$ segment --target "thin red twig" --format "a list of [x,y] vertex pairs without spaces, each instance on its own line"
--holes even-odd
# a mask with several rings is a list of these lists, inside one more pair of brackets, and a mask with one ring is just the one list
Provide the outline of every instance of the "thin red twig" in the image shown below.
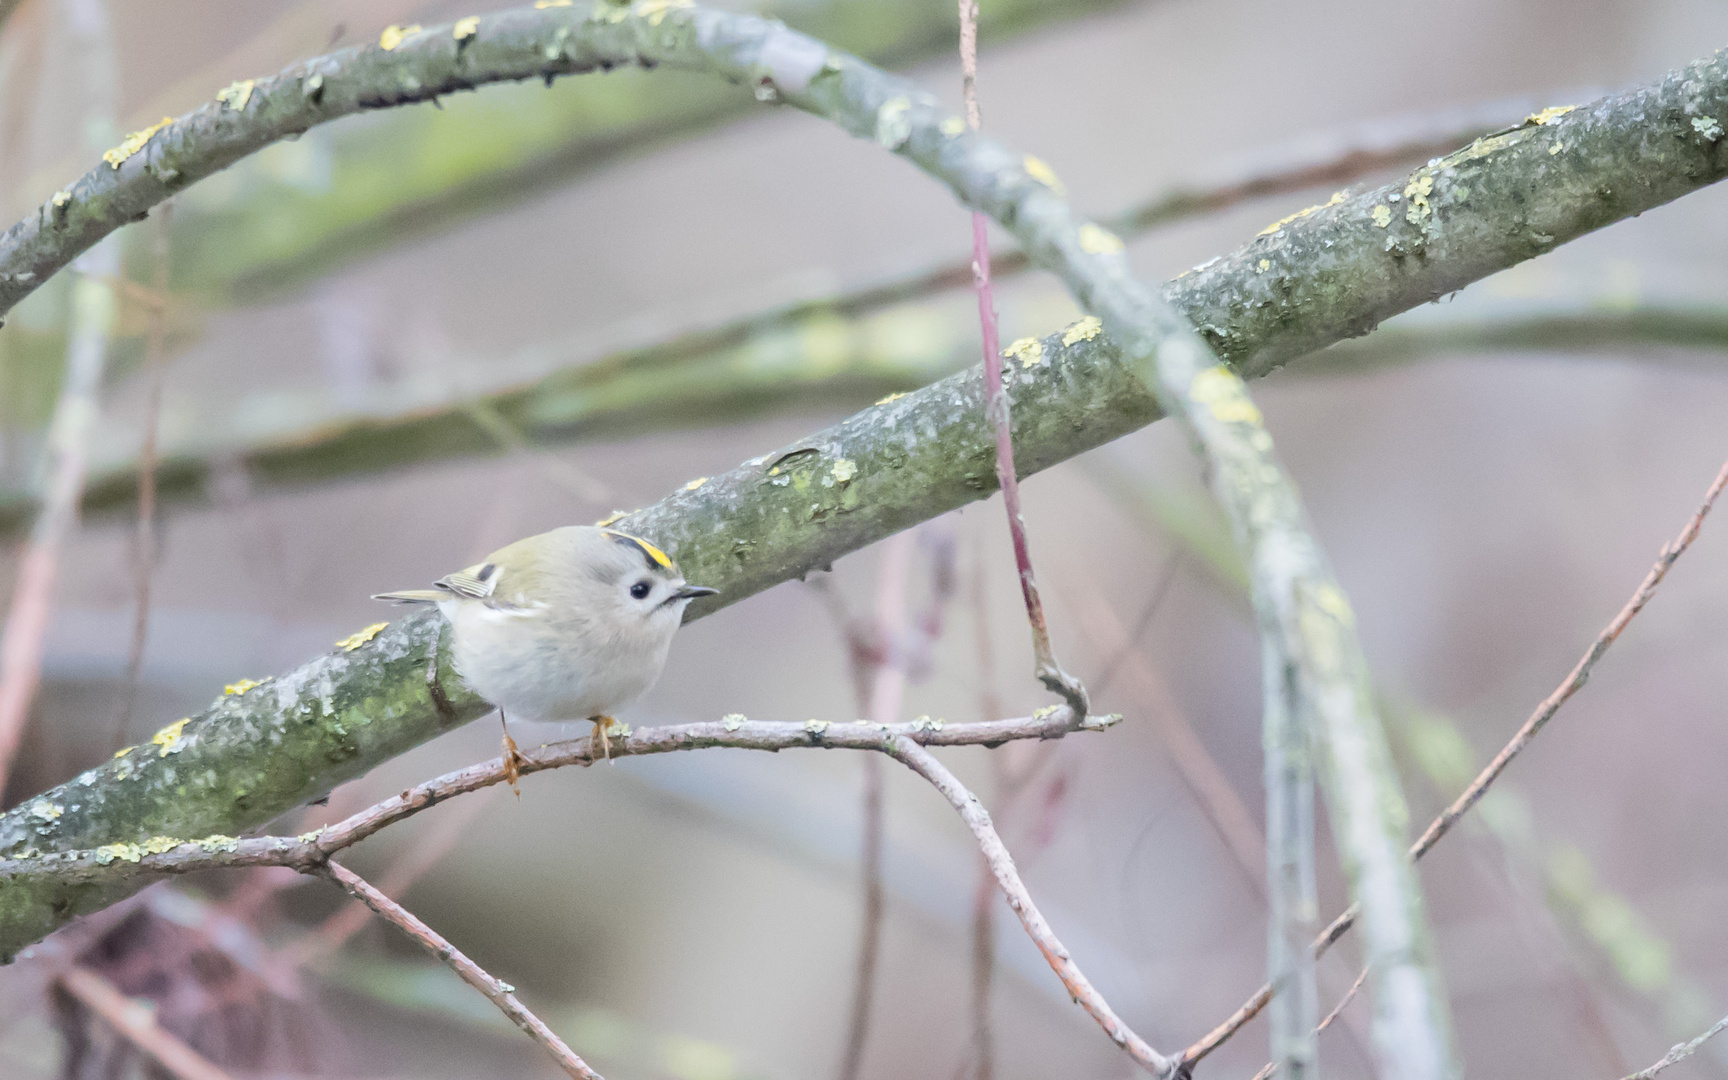
[[340,864],[328,861],[313,871],[337,883],[353,897],[407,934],[488,998],[515,1024],[548,1052],[566,1073],[581,1080],[602,1080],[599,1076],[536,1016],[516,999],[513,987],[492,976],[418,918],[370,884]]
[[[987,416],[995,429],[997,448],[995,469],[1007,516],[1017,571],[1033,639],[1037,677],[1053,692],[1061,694],[1076,712],[1084,714],[1088,709],[1085,687],[1062,669],[1054,654],[1039,590],[1032,566],[1021,508],[1013,448],[1010,408],[1003,382],[998,323],[993,301],[988,240],[988,216],[979,210],[972,213],[972,267],[981,327]],[[960,0],[960,47],[964,96],[969,127],[976,132],[982,126],[976,90],[977,0]]]
[[157,1024],[153,1007],[141,1001],[128,997],[103,975],[74,964],[59,974],[55,982],[65,992],[100,1016],[120,1035],[129,1041],[176,1080],[232,1080],[228,1073],[213,1064],[173,1033]]
[[[1409,850],[1412,861],[1421,859],[1483,795],[1510,763],[1561,708],[1586,683],[1595,665],[1652,597],[1671,567],[1696,539],[1709,512],[1728,483],[1728,463],[1724,464],[1677,538],[1663,547],[1652,567],[1625,605],[1598,635],[1568,675],[1537,708],[1501,750],[1447,809],[1436,818]],[[1264,1008],[1273,995],[1269,985],[1264,985],[1236,1013],[1182,1053],[1182,1065],[1191,1067],[1225,1042]],[[1319,957],[1351,928],[1359,914],[1359,905],[1353,903],[1316,938],[1312,948]]]
[[1157,1052],[1122,1021],[1079,968],[1037,908],[1020,877],[1012,859],[982,804],[940,761],[913,740],[900,735],[886,745],[885,751],[933,784],[955,808],[974,835],[1011,909],[1015,912],[1029,936],[1074,999],[1133,1060],[1157,1076],[1166,1077],[1174,1071],[1177,1062]]

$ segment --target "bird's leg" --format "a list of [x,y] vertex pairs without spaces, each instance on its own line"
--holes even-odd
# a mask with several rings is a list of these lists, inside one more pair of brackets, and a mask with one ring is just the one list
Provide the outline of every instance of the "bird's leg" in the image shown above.
[[591,736],[591,759],[595,756],[602,757],[610,763],[610,743],[606,730],[616,721],[612,717],[604,715],[598,715],[590,718],[594,725]]
[[505,778],[518,798],[520,798],[519,784],[521,757],[516,742],[508,731],[507,718],[501,707],[499,713],[503,731],[502,743]]

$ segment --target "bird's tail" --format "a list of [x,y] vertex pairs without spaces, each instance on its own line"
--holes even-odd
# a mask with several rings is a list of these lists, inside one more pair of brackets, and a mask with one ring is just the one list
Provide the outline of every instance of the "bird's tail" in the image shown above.
[[371,598],[375,600],[407,604],[437,603],[442,600],[449,599],[450,594],[440,590],[405,590],[378,594],[374,594]]

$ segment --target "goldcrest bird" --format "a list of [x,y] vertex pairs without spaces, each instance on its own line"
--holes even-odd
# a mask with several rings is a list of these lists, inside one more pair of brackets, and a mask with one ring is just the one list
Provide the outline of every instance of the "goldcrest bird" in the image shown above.
[[474,692],[498,708],[505,723],[505,763],[514,786],[517,750],[507,728],[508,716],[539,721],[593,719],[595,750],[610,757],[606,732],[614,713],[639,699],[657,681],[689,601],[717,593],[717,589],[687,584],[672,559],[650,542],[621,532],[592,526],[567,526],[511,543],[473,566],[437,580],[433,589],[378,593],[373,599],[412,604],[435,603],[452,628],[452,657],[457,672]]

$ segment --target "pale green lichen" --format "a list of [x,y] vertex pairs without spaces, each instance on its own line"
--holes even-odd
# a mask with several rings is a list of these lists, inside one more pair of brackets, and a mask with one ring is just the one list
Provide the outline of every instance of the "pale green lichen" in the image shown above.
[[1065,186],[1050,166],[1041,159],[1031,154],[1025,154],[1022,160],[1022,164],[1028,176],[1061,197],[1065,197],[1066,193]]
[[815,719],[811,719],[806,721],[804,728],[807,732],[815,736],[820,737],[827,729],[830,725],[830,721]]
[[747,720],[743,714],[737,713],[732,713],[724,716],[721,722],[724,729],[729,732],[734,732],[740,729]]
[[239,842],[238,838],[221,834],[214,834],[192,842],[206,853],[212,854],[223,852],[231,853],[237,850]]
[[1226,366],[1219,364],[1202,370],[1195,376],[1190,385],[1189,396],[1197,403],[1207,408],[1216,419],[1225,423],[1245,423],[1259,425],[1263,415],[1249,398],[1242,380]]
[[1091,255],[1108,255],[1120,253],[1126,249],[1123,241],[1112,232],[1094,223],[1085,223],[1078,231],[1079,243],[1082,251]]
[[830,476],[835,483],[843,485],[850,482],[857,474],[858,470],[856,462],[845,458],[838,458],[830,468]]
[[1388,227],[1393,217],[1393,210],[1385,204],[1376,204],[1371,211],[1371,220],[1376,227],[1384,229]]
[[897,96],[883,103],[876,112],[875,138],[880,145],[889,150],[898,150],[910,137],[912,128],[910,99],[904,96]]
[[1723,124],[1714,117],[1706,116],[1692,118],[1690,123],[1696,133],[1710,142],[1715,142],[1723,136],[1724,130]]

